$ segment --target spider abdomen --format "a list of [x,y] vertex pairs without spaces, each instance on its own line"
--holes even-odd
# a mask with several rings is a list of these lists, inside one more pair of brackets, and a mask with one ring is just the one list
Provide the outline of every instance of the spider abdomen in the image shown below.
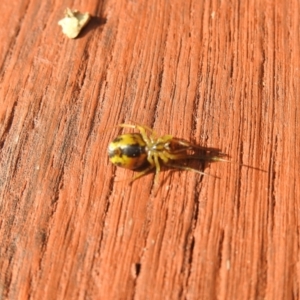
[[142,137],[140,133],[132,133],[130,134],[126,134],[120,135],[113,140],[109,145],[108,150],[109,157],[111,162],[117,166],[133,170],[138,170],[144,167],[148,164],[147,155],[146,143]]

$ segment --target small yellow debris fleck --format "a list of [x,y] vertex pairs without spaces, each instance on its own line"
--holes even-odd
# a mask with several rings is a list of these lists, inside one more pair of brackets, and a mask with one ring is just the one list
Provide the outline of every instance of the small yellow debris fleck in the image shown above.
[[62,28],[63,33],[69,38],[76,38],[79,34],[83,27],[87,25],[87,24],[91,18],[90,14],[88,13],[82,13],[77,10],[73,10],[68,8],[65,11],[65,18],[61,19],[58,23]]

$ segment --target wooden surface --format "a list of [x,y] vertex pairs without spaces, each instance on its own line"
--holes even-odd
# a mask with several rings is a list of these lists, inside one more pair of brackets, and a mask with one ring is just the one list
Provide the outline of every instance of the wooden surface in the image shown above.
[[[300,263],[299,243],[300,203],[299,173],[300,167],[300,122],[299,95],[300,77],[299,0],[221,1],[176,0],[130,1],[126,0],[58,2],[2,0],[0,25],[0,147],[1,151],[0,184],[0,296],[4,299],[299,299]],[[202,176],[188,172],[165,171],[160,174],[160,189],[156,196],[153,190],[153,174],[141,178],[130,187],[128,183],[134,172],[114,167],[107,159],[107,144],[121,131],[113,127],[121,122],[134,122],[148,125],[160,133],[195,141],[199,145],[219,148],[239,164],[217,163],[206,166],[205,172],[221,178]],[[70,40],[63,36],[57,23],[67,6],[89,12],[95,17],[76,40]],[[266,171],[258,171],[238,164],[254,166]]]

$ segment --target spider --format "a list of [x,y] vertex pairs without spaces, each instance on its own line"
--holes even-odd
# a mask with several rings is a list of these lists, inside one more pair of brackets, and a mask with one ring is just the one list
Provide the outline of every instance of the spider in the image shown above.
[[224,159],[227,155],[214,148],[208,148],[195,145],[183,139],[176,138],[171,135],[164,135],[158,138],[154,131],[147,126],[141,125],[119,124],[118,127],[137,129],[140,133],[130,133],[117,136],[108,146],[108,153],[110,161],[117,166],[139,172],[131,181],[131,183],[137,179],[147,174],[155,169],[155,174],[154,183],[157,185],[161,166],[165,166],[171,168],[190,171],[203,175],[207,175],[207,174],[196,169],[185,165],[181,163],[184,160],[191,159],[203,161],[214,162],[220,161],[229,162],[228,160]]

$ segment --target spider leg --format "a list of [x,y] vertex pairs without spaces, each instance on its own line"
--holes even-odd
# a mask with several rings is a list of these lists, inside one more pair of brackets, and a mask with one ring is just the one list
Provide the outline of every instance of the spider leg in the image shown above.
[[177,164],[169,163],[167,164],[166,165],[166,166],[171,168],[183,170],[190,171],[203,175],[206,175],[211,176],[215,178],[219,178],[219,177],[209,174],[208,174],[204,172],[202,172],[194,168],[189,167]]
[[158,157],[157,155],[154,155],[154,157],[150,159],[150,161],[151,165],[143,171],[140,172],[136,175],[134,177],[130,182],[131,185],[136,179],[137,179],[151,172],[154,168],[156,169],[155,174],[154,184],[157,185],[158,183],[159,176],[160,170],[161,169],[160,166],[159,162]]
[[231,161],[221,158],[227,155],[221,153],[217,155],[207,154],[199,155],[198,153],[197,155],[184,153],[184,150],[182,154],[181,151],[176,151],[178,152],[169,153],[171,152],[166,152],[165,151],[164,156],[170,160],[176,161],[179,160],[192,159],[204,161],[217,162],[229,162]]
[[179,154],[184,155],[190,155],[188,154],[187,154],[187,150],[189,150],[189,148],[183,148],[181,149],[176,149],[171,151],[173,155],[177,155],[177,154],[181,155]]
[[173,142],[181,146],[183,146],[189,149],[197,149],[205,151],[213,152],[217,153],[221,153],[221,150],[217,148],[213,148],[205,147],[197,145],[194,144],[187,141],[183,139],[175,138],[173,138],[172,141]]
[[130,180],[130,184],[131,184],[137,179],[151,172],[155,167],[156,166],[151,166],[149,167],[143,171],[139,172],[138,174],[134,176],[132,180]]
[[165,144],[170,143],[174,139],[172,135],[166,135],[162,136],[158,138],[157,137],[156,143],[159,144]]
[[[130,128],[139,130],[142,137],[147,144],[153,142],[154,138],[156,135],[156,134],[152,129],[147,126],[143,125],[139,125],[125,124],[120,124],[117,126],[124,128]],[[149,136],[147,134],[146,130],[148,130],[150,133],[150,139]]]
[[171,154],[168,152],[163,152],[158,155],[161,160],[163,161],[164,165],[171,168],[183,170],[190,171],[203,175],[208,175],[216,178],[220,178],[219,177],[202,172],[197,169],[179,164],[173,163],[172,161],[188,159],[193,159],[191,158],[197,159],[201,158],[202,162],[203,161],[207,160],[207,157],[204,155],[199,157],[194,157],[190,155],[183,153],[185,154]]
[[158,183],[160,168],[159,157],[156,153],[155,155],[153,155],[155,166],[156,169],[154,181],[154,185],[157,185]]

